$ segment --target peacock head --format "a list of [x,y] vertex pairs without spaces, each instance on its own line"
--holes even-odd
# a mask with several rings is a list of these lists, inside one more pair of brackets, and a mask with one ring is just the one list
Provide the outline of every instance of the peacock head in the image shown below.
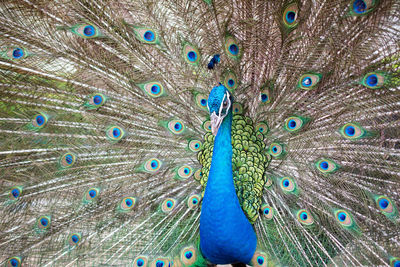
[[229,91],[224,85],[220,84],[220,85],[213,88],[209,94],[207,106],[210,112],[211,128],[213,135],[217,135],[219,127],[221,126],[222,122],[226,116],[229,112],[232,106],[233,98]]

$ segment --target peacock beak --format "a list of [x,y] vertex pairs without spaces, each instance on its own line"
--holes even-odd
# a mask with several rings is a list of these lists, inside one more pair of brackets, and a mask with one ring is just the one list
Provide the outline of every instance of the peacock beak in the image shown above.
[[216,136],[218,132],[219,127],[220,127],[223,120],[223,118],[222,116],[218,116],[215,111],[210,115],[211,123],[211,130],[213,135]]

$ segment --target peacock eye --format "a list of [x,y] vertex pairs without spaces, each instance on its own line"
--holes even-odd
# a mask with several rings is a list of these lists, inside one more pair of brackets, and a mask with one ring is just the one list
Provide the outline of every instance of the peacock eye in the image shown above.
[[226,101],[223,102],[223,107],[226,108],[228,104],[228,102]]

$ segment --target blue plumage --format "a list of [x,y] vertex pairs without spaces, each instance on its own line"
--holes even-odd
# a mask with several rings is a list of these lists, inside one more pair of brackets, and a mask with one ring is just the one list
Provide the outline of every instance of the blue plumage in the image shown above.
[[249,263],[255,252],[257,240],[254,230],[242,210],[234,187],[232,171],[232,151],[231,138],[232,116],[232,106],[226,106],[226,110],[219,108],[223,105],[223,100],[227,101],[228,90],[222,85],[212,89],[208,101],[210,109],[210,113],[216,112],[220,116],[225,115],[216,135],[214,143],[214,147],[209,177],[203,200],[200,222],[200,248],[205,258],[216,264],[227,264],[236,262]]

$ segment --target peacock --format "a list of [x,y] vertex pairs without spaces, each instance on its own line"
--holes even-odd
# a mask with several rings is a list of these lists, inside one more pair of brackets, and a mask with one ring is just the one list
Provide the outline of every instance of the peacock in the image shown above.
[[120,266],[153,267],[213,266],[219,264],[260,267],[277,266],[400,266],[400,2],[396,0],[122,0],[2,0],[0,6],[0,266]]

